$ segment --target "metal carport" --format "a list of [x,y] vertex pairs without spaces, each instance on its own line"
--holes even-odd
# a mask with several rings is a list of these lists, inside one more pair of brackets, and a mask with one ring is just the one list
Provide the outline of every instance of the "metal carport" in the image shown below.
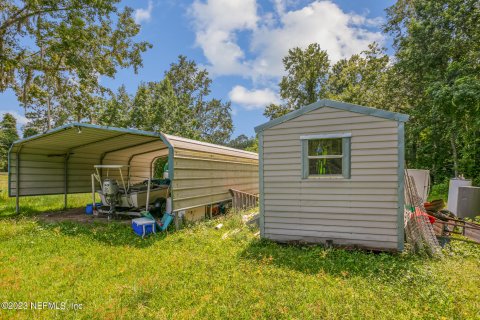
[[8,158],[9,168],[8,172],[9,196],[17,199],[17,213],[20,209],[18,197],[25,196],[64,194],[64,203],[67,204],[67,194],[80,193],[87,193],[91,191],[91,176],[94,164],[121,164],[130,166],[122,173],[131,178],[132,184],[152,176],[152,168],[156,159],[168,156],[169,168],[169,176],[172,181],[172,203],[175,211],[214,203],[230,199],[228,188],[234,188],[252,193],[258,193],[258,154],[165,134],[129,129],[110,127],[81,123],[71,123],[31,137],[14,142],[9,151]]

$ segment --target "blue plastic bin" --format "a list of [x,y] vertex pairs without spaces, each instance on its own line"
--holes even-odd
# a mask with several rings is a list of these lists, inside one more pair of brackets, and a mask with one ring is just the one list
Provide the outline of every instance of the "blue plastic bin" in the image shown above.
[[91,203],[86,205],[85,213],[88,215],[94,214],[93,213],[93,206]]
[[135,233],[140,236],[144,237],[149,234],[154,233],[156,232],[155,227],[155,220],[150,219],[145,217],[143,218],[137,218],[132,220],[132,228]]

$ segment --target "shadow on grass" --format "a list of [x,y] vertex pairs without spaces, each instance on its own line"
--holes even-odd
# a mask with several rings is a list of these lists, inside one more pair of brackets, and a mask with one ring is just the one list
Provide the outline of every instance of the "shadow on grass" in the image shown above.
[[163,232],[152,234],[143,239],[134,233],[130,225],[115,221],[106,223],[102,222],[96,222],[87,224],[69,221],[57,222],[51,222],[37,221],[36,223],[43,229],[62,234],[63,235],[71,237],[80,237],[86,241],[84,242],[95,241],[108,246],[125,246],[139,248],[145,248],[150,246],[159,241],[161,241],[166,238],[167,234]]
[[[63,211],[63,207],[64,199],[63,195],[52,195],[36,196],[20,197],[20,214],[16,214],[16,201],[15,197],[8,197],[5,190],[0,195],[0,218],[26,216],[31,216],[48,212],[56,212]],[[68,210],[82,207],[84,208],[86,204],[91,202],[91,194],[73,194],[68,196]],[[0,190],[1,188],[1,180],[0,178]]]
[[[33,205],[25,205],[21,206],[21,212],[17,214],[15,211],[15,207],[8,207],[1,209],[0,210],[0,220],[3,219],[19,218],[26,217],[34,217],[34,216],[46,213],[53,213],[58,212],[62,209],[60,208],[55,208],[50,210],[40,209],[37,206]],[[68,208],[71,209],[75,209],[73,208]]]
[[403,277],[407,271],[412,272],[416,271],[424,258],[408,254],[376,253],[359,250],[350,250],[338,248],[326,248],[320,245],[313,246],[280,244],[264,239],[252,241],[248,247],[241,254],[241,258],[255,260],[261,264],[266,264],[289,269],[304,273],[313,275],[323,273],[344,277],[353,276],[359,276],[367,278],[381,278],[390,279],[393,277]]

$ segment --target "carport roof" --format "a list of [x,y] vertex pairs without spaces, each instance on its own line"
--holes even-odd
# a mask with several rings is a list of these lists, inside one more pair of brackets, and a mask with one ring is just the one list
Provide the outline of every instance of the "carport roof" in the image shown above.
[[107,153],[112,154],[129,154],[152,153],[158,150],[159,146],[175,148],[180,148],[219,154],[225,154],[247,158],[258,159],[258,155],[254,153],[227,147],[194,140],[166,134],[133,129],[128,129],[82,123],[70,123],[43,133],[15,141],[12,145],[10,153],[14,153],[21,149],[25,148],[31,150],[28,152],[52,155],[57,155],[77,152],[81,152],[97,154]]
[[[39,134],[26,138],[18,140],[13,143],[11,151],[15,151],[20,146],[25,145],[36,148],[59,149],[65,149],[66,152],[71,149],[84,148],[88,146],[121,137],[139,137],[152,138],[149,140],[159,139],[161,135],[153,132],[104,126],[82,123],[70,123],[60,127],[52,129],[44,133]],[[58,139],[60,136],[62,139]]]

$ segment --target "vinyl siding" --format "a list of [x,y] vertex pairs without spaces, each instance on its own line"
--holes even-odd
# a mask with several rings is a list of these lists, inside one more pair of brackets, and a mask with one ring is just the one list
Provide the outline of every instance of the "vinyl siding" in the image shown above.
[[[307,113],[263,131],[263,155],[264,211],[264,236],[275,241],[297,241],[320,242],[332,239],[335,244],[391,250],[397,249],[398,167],[398,121],[325,107]],[[302,153],[300,136],[328,133],[351,133],[351,178],[316,178],[302,179]]]

